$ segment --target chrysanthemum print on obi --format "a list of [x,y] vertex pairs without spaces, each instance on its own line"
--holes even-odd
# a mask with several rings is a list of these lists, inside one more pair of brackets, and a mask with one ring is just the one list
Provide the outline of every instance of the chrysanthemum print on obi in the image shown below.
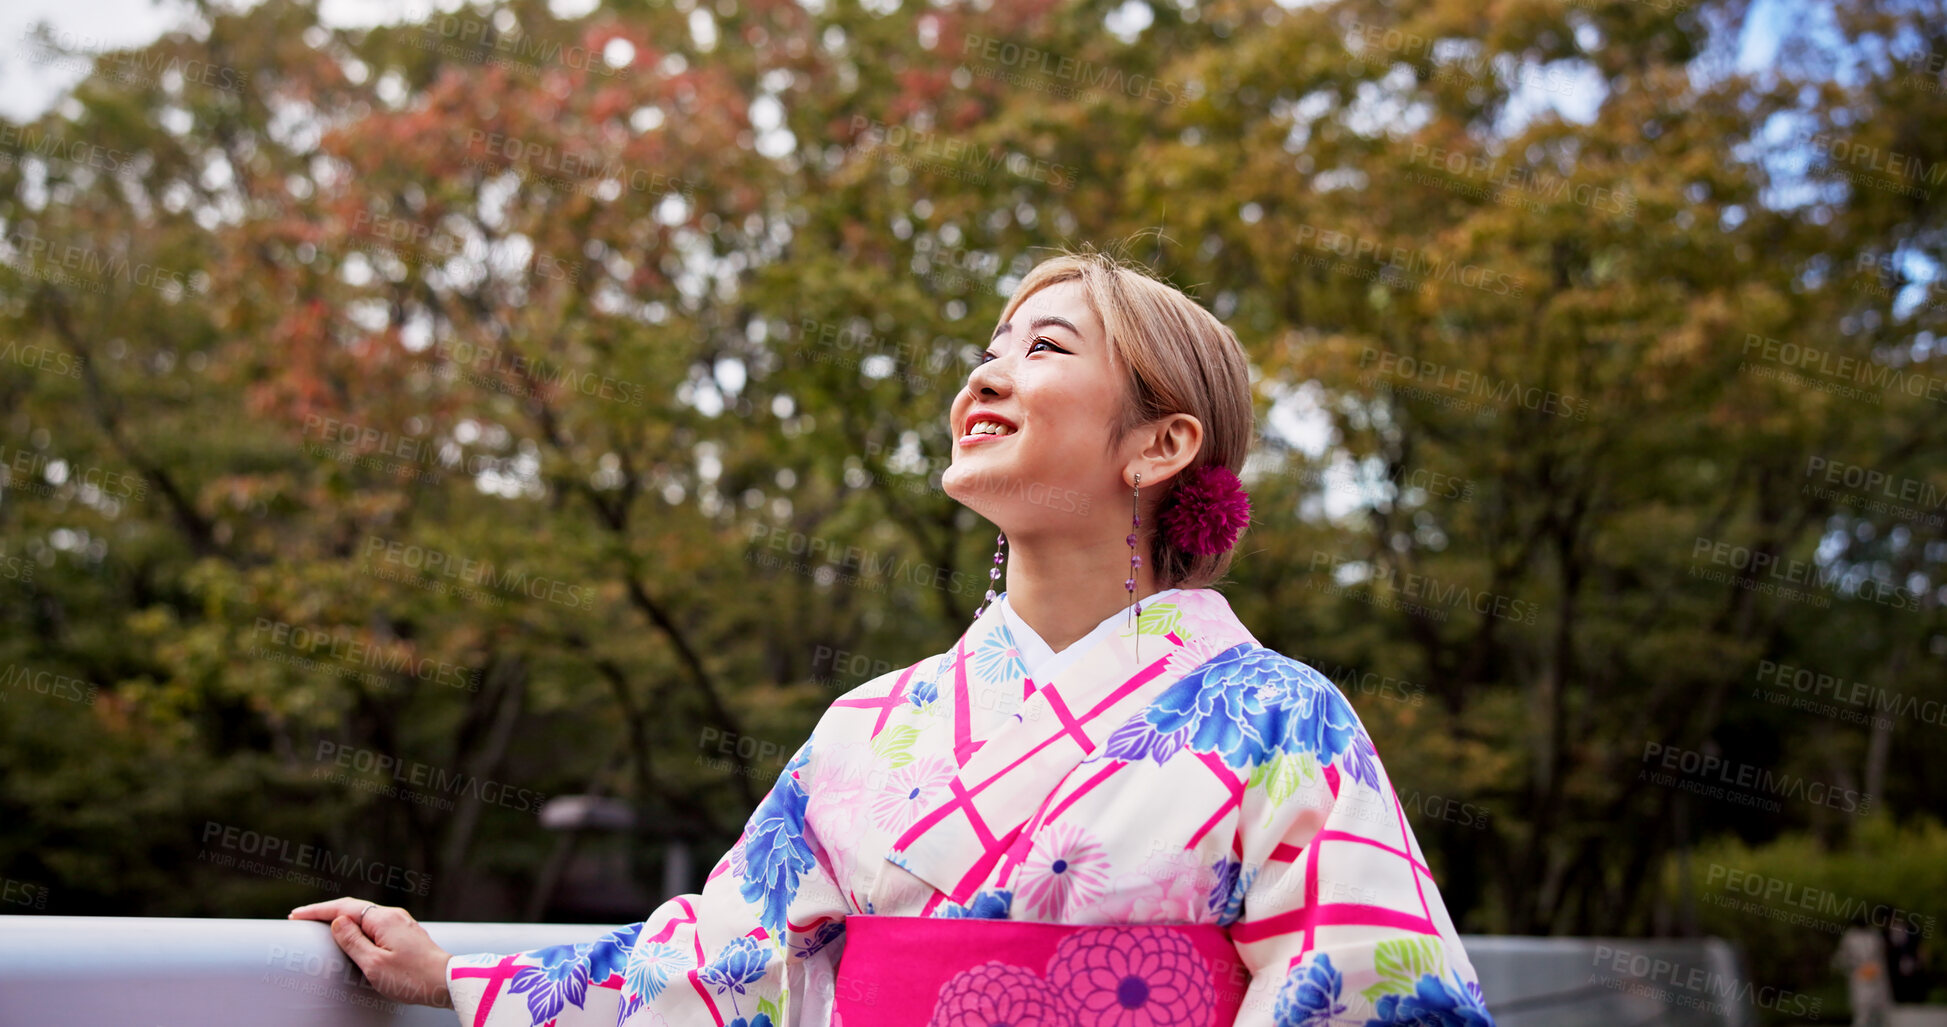
[[[946,651],[860,685],[833,702],[697,893],[671,898],[640,923],[588,943],[506,955],[456,955],[447,970],[462,1027],[859,1027],[903,1002],[921,1012],[886,1023],[1147,1024],[1189,1022],[1232,1001],[1241,1027],[1414,1024],[1492,1027],[1475,975],[1371,737],[1334,683],[1311,667],[1258,644],[1215,590],[1183,589],[1158,598],[1127,628],[1123,614],[1051,659],[1025,660],[997,601]],[[855,934],[914,918],[965,931],[1009,925],[1046,932],[1039,949],[904,944],[878,957]],[[1215,966],[1231,985],[1200,991],[1198,966]]]
[[1229,1027],[1234,1021],[1251,977],[1221,928],[1208,924],[1087,926],[994,920],[859,915],[849,919],[847,949],[839,964],[834,1024],[850,1027],[986,1027],[996,1024],[1055,1027]]

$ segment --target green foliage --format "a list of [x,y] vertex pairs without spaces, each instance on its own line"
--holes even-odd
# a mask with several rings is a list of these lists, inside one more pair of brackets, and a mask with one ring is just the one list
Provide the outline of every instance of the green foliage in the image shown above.
[[1832,847],[1807,832],[1791,832],[1760,844],[1721,836],[1689,853],[1687,880],[1683,863],[1673,858],[1663,867],[1668,883],[1694,905],[1697,922],[1704,932],[1739,940],[1756,980],[1806,982],[1797,990],[1822,998],[1824,1009],[1834,1012],[1848,1008],[1843,976],[1830,967],[1844,929],[1859,924],[1882,929],[1896,923],[1921,936],[1921,955],[1934,984],[1930,1002],[1947,1000],[1947,951],[1941,941],[1947,891],[1947,828],[1932,816],[1921,816],[1904,825],[1880,816],[1864,820],[1842,846]]
[[[1212,307],[1250,351],[1262,437],[1245,472],[1255,513],[1224,591],[1262,642],[1333,675],[1371,732],[1463,930],[1587,934],[1686,933],[1682,887],[1659,872],[1675,851],[1862,830],[1831,805],[1716,803],[1646,779],[1653,745],[1870,795],[1896,822],[1940,805],[1947,769],[1930,751],[1943,684],[1941,336],[1947,93],[1939,88],[1940,6],[1837,5],[1828,28],[1849,51],[1895,50],[1836,78],[1825,40],[1793,34],[1765,74],[1727,74],[1746,5],[1380,3],[1159,5],[1134,43],[1102,29],[1113,4],[946,6],[620,4],[569,22],[521,0],[455,38],[435,23],[330,30],[310,3],[271,0],[98,65],[54,113],[0,134],[0,224],[0,674],[0,788],[0,875],[48,888],[51,913],[275,915],[320,887],[212,863],[229,829],[405,868],[431,881],[424,895],[351,882],[426,917],[515,917],[556,849],[530,809],[398,784],[400,769],[511,786],[514,796],[620,795],[639,811],[638,880],[671,839],[720,852],[820,713],[842,690],[946,647],[984,591],[992,531],[940,491],[950,402],[1019,275],[1056,247],[1118,246]],[[1867,700],[1814,703],[1769,666],[1863,686]],[[1831,468],[1871,471],[1895,496],[1826,480]],[[228,72],[215,80],[148,73],[175,60]],[[1307,450],[1282,429],[1309,416],[1327,444]],[[1301,768],[1280,764],[1260,780],[1282,791]],[[1774,569],[1735,581],[1736,552]]]

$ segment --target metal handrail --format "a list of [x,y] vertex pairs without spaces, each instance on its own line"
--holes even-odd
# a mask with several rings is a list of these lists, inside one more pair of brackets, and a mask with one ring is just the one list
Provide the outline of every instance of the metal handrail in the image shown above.
[[[393,1003],[378,994],[332,940],[326,923],[315,921],[125,917],[0,916],[0,1023],[164,1027],[278,1024],[299,1027],[456,1027],[451,1009]],[[1724,939],[1601,939],[1465,935],[1461,937],[1499,1027],[1631,1024],[1652,1013],[1651,1022],[1739,1027],[1755,1022],[1755,1010],[1733,1006],[1711,1016],[1682,1006],[1688,996],[1674,992],[1666,1003],[1592,983],[1604,948],[1623,947],[1739,975],[1737,952]],[[590,942],[622,925],[425,922],[424,927],[450,953],[513,953],[550,945]]]
[[[0,1023],[124,1027],[223,1027],[231,1025],[302,1027],[455,1027],[457,1020],[451,1009],[394,1003],[379,995],[334,942],[325,923],[317,921],[136,917],[0,916]],[[517,952],[553,944],[589,942],[622,925],[422,922],[435,941],[450,953]]]

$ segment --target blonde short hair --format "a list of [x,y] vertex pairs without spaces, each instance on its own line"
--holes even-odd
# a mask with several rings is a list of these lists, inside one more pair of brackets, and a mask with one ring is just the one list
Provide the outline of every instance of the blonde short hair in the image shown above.
[[[1190,470],[1214,464],[1239,473],[1256,432],[1246,355],[1233,331],[1182,291],[1154,277],[1146,268],[1091,249],[1046,258],[1031,269],[1010,298],[999,320],[1008,321],[1021,303],[1043,288],[1067,281],[1080,281],[1087,304],[1106,329],[1111,366],[1122,373],[1127,401],[1111,435],[1111,448],[1138,427],[1174,413],[1187,413],[1199,419],[1204,430],[1200,451],[1170,483],[1172,487]],[[1161,588],[1206,588],[1220,580],[1229,569],[1235,547],[1217,554],[1200,555],[1163,543],[1154,516],[1143,518],[1150,540],[1146,557]],[[1154,508],[1160,510],[1172,497],[1166,493]]]

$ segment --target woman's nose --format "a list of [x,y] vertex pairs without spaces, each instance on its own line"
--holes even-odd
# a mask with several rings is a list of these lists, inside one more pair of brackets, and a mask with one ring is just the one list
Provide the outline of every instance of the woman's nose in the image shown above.
[[[1011,367],[1010,358],[998,357],[977,364],[969,373],[968,382],[968,390],[977,395],[988,393],[1003,393],[1011,380]],[[1009,364],[1005,369],[998,365]]]

